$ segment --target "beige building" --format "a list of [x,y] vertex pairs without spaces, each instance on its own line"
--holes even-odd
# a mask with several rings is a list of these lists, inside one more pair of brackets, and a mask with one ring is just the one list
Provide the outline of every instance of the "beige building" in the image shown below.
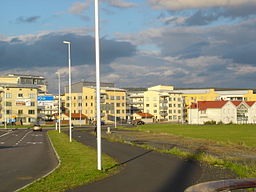
[[[112,87],[101,87],[101,119],[107,123],[114,123],[116,118],[116,122],[126,120],[126,90],[121,89]],[[76,87],[76,89],[72,89],[72,92],[75,91],[77,92],[72,93],[71,108],[71,113],[80,113],[88,117],[88,121],[92,123],[92,122],[96,120],[96,87],[92,86],[83,86],[83,84],[79,84],[82,86],[80,88]],[[69,112],[70,108],[69,102],[69,93],[65,93],[64,97],[65,113]]]
[[158,85],[147,89],[149,90],[144,92],[144,112],[147,113],[154,115],[155,121],[162,121],[179,122],[183,122],[184,118],[184,107],[183,98],[181,94],[181,93],[173,91],[174,86],[168,86]]
[[131,92],[127,93],[127,119],[131,118],[129,117],[136,113],[143,112],[144,110],[144,92],[140,91],[138,92]]
[[46,77],[40,76],[31,75],[13,74],[8,74],[0,78],[0,83],[3,83],[19,85],[34,85],[38,86],[38,93],[47,93],[47,82],[45,78]]
[[17,124],[26,124],[35,123],[37,120],[37,101],[38,87],[34,85],[27,85],[9,84],[5,84],[1,83],[0,86],[1,95],[0,100],[1,105],[0,107],[1,113],[0,120],[4,125],[4,122],[9,123],[15,122]]

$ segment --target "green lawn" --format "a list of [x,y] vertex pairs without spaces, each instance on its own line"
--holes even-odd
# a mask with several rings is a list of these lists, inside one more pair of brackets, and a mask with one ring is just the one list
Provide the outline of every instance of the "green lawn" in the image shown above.
[[[34,183],[21,191],[24,192],[56,192],[65,191],[73,187],[89,183],[103,178],[117,171],[115,168],[112,172],[100,171],[97,170],[97,158],[96,151],[93,149],[75,141],[74,140],[71,144],[67,135],[63,133],[59,133],[56,131],[49,131],[48,134],[51,139],[53,144],[59,155],[61,160],[61,165],[53,173],[46,177]],[[118,163],[107,155],[103,155],[102,160],[103,164],[103,168],[107,169],[112,167]]]
[[136,128],[130,128],[132,129],[144,131],[148,131],[158,133],[163,133],[172,134],[184,137],[197,138],[210,140],[214,140],[224,142],[240,144],[242,143],[248,146],[256,147],[256,125],[185,125],[163,124],[147,124],[149,125],[145,125],[134,127]]

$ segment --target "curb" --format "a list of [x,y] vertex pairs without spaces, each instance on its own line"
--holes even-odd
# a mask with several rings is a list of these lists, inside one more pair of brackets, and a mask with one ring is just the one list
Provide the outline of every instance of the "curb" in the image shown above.
[[17,192],[27,187],[40,180],[41,179],[42,179],[46,177],[52,173],[58,168],[59,168],[61,164],[61,160],[51,140],[49,136],[48,137],[48,133],[47,131],[47,135],[53,150],[54,150],[54,152],[56,156],[58,161],[58,165],[52,170],[44,175],[42,177],[38,178],[32,182],[14,191],[15,192]]

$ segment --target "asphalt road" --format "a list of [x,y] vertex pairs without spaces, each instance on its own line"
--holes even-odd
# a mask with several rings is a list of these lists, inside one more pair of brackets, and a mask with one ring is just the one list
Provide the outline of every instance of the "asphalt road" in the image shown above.
[[58,162],[56,158],[48,138],[46,131],[40,132],[34,132],[28,129],[23,130],[19,129],[20,130],[9,131],[9,132],[2,130],[0,132],[0,192],[9,192],[14,191],[30,183],[40,177],[46,174],[50,171],[55,167],[56,167]]
[[[182,192],[189,186],[194,184],[200,178],[202,171],[200,166],[194,160],[183,160],[171,155],[159,153],[151,150],[147,150],[126,144],[116,143],[109,142],[103,139],[102,142],[102,148],[103,152],[118,160],[120,162],[119,166],[123,168],[119,173],[115,175],[94,183],[71,190],[73,192]],[[86,145],[96,147],[96,140],[95,136],[90,135],[84,131],[73,131],[73,137],[77,140]]]

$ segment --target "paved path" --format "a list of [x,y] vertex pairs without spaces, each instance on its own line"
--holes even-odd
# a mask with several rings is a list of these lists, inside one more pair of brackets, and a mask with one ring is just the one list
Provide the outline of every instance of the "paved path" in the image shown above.
[[[103,152],[118,160],[123,168],[119,173],[115,175],[94,183],[71,190],[73,192],[182,192],[189,186],[195,183],[200,178],[202,171],[201,167],[195,162],[191,160],[182,160],[174,156],[160,153],[151,150],[147,150],[126,144],[115,143],[109,142],[103,139],[102,142],[102,146]],[[96,140],[95,136],[90,135],[85,131],[73,131],[73,137],[77,140],[86,145],[96,147]]]
[[30,183],[36,179],[44,175],[57,166],[57,160],[48,139],[46,132],[34,132],[28,129],[23,130],[18,130],[12,131],[5,133],[1,133],[0,138],[0,192],[10,192],[16,190],[21,187],[25,185]]

